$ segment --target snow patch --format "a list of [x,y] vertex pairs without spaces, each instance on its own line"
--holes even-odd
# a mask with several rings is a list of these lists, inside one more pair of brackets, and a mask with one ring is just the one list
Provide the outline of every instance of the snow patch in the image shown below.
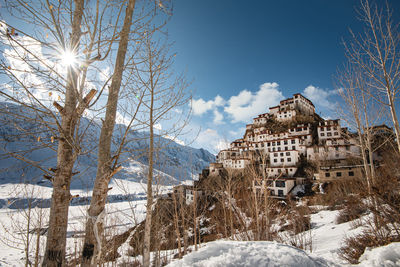
[[359,266],[377,267],[380,266],[400,266],[400,242],[395,242],[382,247],[372,248],[367,248],[364,253],[360,258],[360,262]]
[[240,241],[216,241],[205,244],[206,246],[193,253],[186,255],[182,259],[171,262],[168,266],[172,267],[175,266],[226,266],[232,267],[237,266],[294,266],[298,267],[327,266],[336,266],[332,263],[330,263],[320,258],[312,257],[302,250],[287,245],[266,241],[250,241],[246,242]]

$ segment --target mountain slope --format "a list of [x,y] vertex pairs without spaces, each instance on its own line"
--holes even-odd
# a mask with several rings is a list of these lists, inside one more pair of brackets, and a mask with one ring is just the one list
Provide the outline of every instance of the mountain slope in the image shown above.
[[[56,167],[57,134],[55,120],[49,115],[38,115],[31,112],[25,107],[7,103],[0,103],[0,184],[25,182],[36,183],[50,186],[49,182],[43,179],[43,174],[50,168]],[[161,180],[165,184],[176,184],[180,181],[190,179],[197,175],[204,168],[216,158],[206,150],[183,146],[160,136],[156,136],[156,142],[159,149],[155,154],[156,162],[155,179]],[[81,152],[75,165],[74,172],[80,172],[73,177],[71,188],[76,189],[91,189],[96,173],[98,137],[100,133],[100,125],[82,117],[79,133],[83,136],[80,144]],[[148,146],[148,132],[138,131],[127,134],[127,141],[119,161],[123,168],[115,177],[137,181],[145,179],[148,159],[146,150]],[[114,133],[114,140],[111,151],[118,151],[118,142],[127,128],[123,125],[116,125]]]

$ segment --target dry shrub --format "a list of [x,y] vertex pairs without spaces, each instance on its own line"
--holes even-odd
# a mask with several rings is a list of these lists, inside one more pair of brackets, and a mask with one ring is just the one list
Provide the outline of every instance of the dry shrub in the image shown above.
[[362,180],[354,178],[355,179],[343,179],[335,181],[327,182],[322,185],[325,193],[321,194],[316,194],[310,201],[309,205],[318,205],[327,206],[329,210],[337,210],[342,208],[345,204],[347,196],[354,194],[360,195],[360,197],[364,197],[365,192],[365,188],[364,183]]
[[344,209],[340,211],[336,219],[336,223],[339,224],[347,222],[352,221],[359,218],[364,214],[365,214],[368,209],[367,208],[359,197],[354,195],[351,195],[347,197],[344,205]]
[[345,260],[352,264],[358,264],[360,256],[362,255],[367,247],[377,247],[386,245],[392,242],[400,241],[399,237],[395,237],[387,235],[386,238],[377,238],[376,234],[370,231],[365,231],[360,234],[353,237],[349,237],[345,239],[344,244],[339,250],[339,256]]
[[344,246],[340,249],[339,256],[353,264],[358,263],[360,257],[364,252],[366,247],[375,247],[387,245],[392,242],[396,242],[400,241],[400,229],[399,231],[400,219],[400,162],[398,154],[395,152],[386,151],[382,157],[381,165],[376,170],[376,177],[373,185],[371,194],[368,199],[368,208],[372,214],[371,219],[367,220],[365,226],[368,228],[360,234],[354,237],[346,238],[344,242]]

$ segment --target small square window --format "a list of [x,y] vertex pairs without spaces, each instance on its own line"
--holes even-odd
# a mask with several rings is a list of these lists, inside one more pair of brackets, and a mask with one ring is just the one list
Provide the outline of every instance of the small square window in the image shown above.
[[328,172],[326,172],[325,175],[325,177],[330,177],[330,173]]
[[291,162],[291,158],[287,158],[287,162]]
[[284,153],[282,152],[281,151],[280,156],[284,156]]
[[341,172],[337,172],[336,175],[337,177],[341,177],[342,175],[342,173]]
[[322,136],[325,136],[325,134],[323,133],[319,134]]
[[277,161],[277,159],[274,159],[275,164]]
[[281,162],[284,162],[284,158],[281,158]]
[[290,156],[290,152],[286,152],[286,156]]
[[292,139],[291,142],[291,144],[295,144],[295,139]]
[[353,171],[349,171],[349,176],[354,176],[354,172]]

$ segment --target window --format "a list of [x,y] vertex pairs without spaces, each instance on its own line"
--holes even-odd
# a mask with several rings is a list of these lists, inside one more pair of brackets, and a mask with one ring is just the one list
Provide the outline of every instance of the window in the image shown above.
[[292,146],[292,150],[295,150],[295,146]]
[[278,153],[274,153],[274,157],[277,157],[278,155]]
[[286,139],[284,142],[284,145],[287,145],[288,143],[288,141]]
[[335,150],[338,151],[339,151],[339,147],[335,147]]
[[275,146],[275,142],[272,142],[272,146]]
[[291,162],[291,158],[287,158],[287,162]]
[[286,156],[290,156],[290,152],[286,152]]
[[336,172],[336,176],[339,177],[343,176],[342,175],[342,173],[340,172]]
[[284,158],[281,158],[281,162],[284,162]]
[[267,145],[269,148],[271,144],[270,143],[269,141],[267,144]]
[[325,177],[330,177],[330,173],[328,172],[326,172],[325,175]]
[[349,171],[348,175],[349,173],[349,176],[354,176],[354,172],[353,171]]
[[280,156],[284,156],[284,153],[282,152],[281,151]]
[[339,154],[335,154],[335,157],[338,158],[339,156]]
[[278,196],[282,197],[283,195],[283,190],[278,190]]
[[276,150],[281,151],[281,147],[277,147],[279,148]]
[[328,131],[327,136],[332,136],[332,134],[333,133],[329,132]]
[[277,145],[280,145],[280,141],[277,141]]
[[327,131],[330,131],[332,129],[329,127],[327,127]]
[[338,134],[338,132],[334,132],[334,135],[337,136]]
[[277,159],[274,159],[275,164],[277,161]]
[[289,147],[285,146],[285,150],[288,150],[288,148]]
[[285,187],[285,181],[275,181],[275,187]]
[[292,139],[291,142],[291,144],[295,144],[295,139]]
[[346,146],[346,150],[349,151],[350,150],[350,146]]
[[261,143],[261,147],[264,147],[264,143]]

